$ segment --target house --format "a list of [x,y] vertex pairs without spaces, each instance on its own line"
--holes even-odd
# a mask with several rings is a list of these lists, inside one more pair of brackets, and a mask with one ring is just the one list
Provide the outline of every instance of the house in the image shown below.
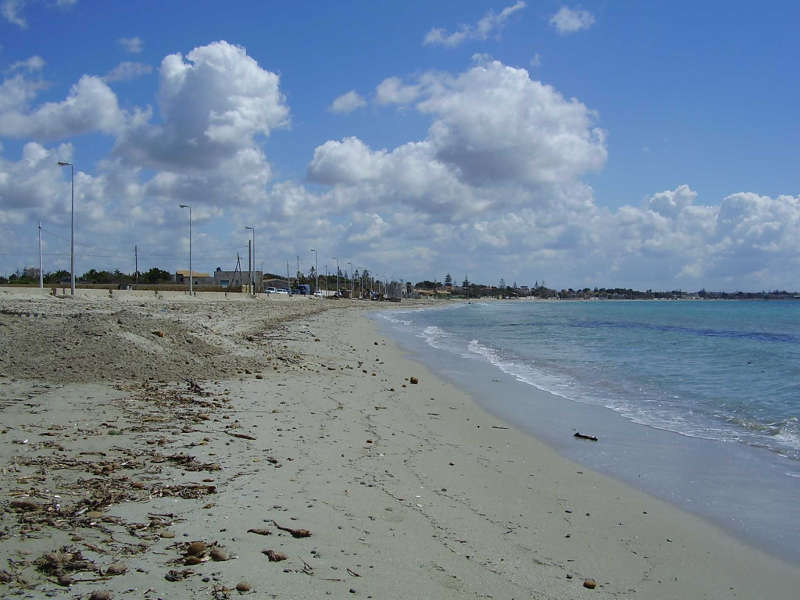
[[[213,277],[214,281],[214,285],[224,288],[238,288],[249,283],[250,272],[246,270],[225,271],[218,267],[214,273]],[[260,271],[252,271],[255,282],[255,292],[262,292],[264,288],[262,281],[264,274]]]
[[[191,272],[192,278],[192,284],[200,286],[205,285],[214,285],[214,279],[210,274],[199,272],[192,270]],[[185,283],[188,284],[191,271],[187,270],[180,269],[175,272],[174,279],[175,283],[181,284]]]

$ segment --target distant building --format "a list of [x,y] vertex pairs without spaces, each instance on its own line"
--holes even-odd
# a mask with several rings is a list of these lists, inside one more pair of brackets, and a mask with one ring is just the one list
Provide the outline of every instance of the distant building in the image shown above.
[[[213,276],[215,286],[226,288],[238,288],[249,283],[250,272],[246,270],[242,271],[237,270],[233,271],[225,271],[218,267]],[[255,281],[255,292],[261,292],[264,290],[263,275],[262,271],[253,271],[253,277]]]
[[[214,278],[208,273],[199,272],[192,270],[191,272],[193,285],[214,285]],[[176,271],[173,279],[176,284],[189,283],[190,272],[187,268],[186,270],[180,269]]]

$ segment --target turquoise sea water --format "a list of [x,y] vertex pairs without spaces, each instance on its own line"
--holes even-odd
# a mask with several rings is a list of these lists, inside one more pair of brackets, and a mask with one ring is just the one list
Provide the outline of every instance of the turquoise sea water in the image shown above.
[[[379,317],[390,334],[441,373],[478,395],[485,408],[542,437],[567,455],[646,489],[736,530],[741,536],[794,561],[800,561],[800,510],[796,507],[800,486],[800,302],[728,301],[634,301],[538,302],[510,301],[462,304],[426,310],[387,311]],[[566,439],[576,427],[587,433],[601,433],[601,445],[575,445]]]

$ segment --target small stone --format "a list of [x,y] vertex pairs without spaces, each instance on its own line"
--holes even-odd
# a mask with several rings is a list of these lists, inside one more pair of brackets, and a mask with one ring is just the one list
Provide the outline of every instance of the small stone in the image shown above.
[[213,561],[226,561],[230,559],[227,553],[224,549],[215,547],[211,549],[210,555]]
[[111,591],[99,590],[94,590],[89,597],[89,600],[110,600],[112,597]]
[[236,588],[237,591],[242,592],[247,592],[251,589],[249,584],[245,581],[240,581],[242,582],[237,583]]
[[192,541],[188,546],[186,550],[187,554],[197,556],[203,554],[206,550],[207,546],[206,546],[205,542],[199,541]]
[[287,556],[283,553],[271,549],[267,549],[261,552],[266,555],[270,562],[278,562],[286,560]]
[[418,378],[416,377],[411,377],[409,381],[410,381],[411,384],[418,384],[419,382]]
[[61,574],[63,575],[59,575],[58,580],[59,585],[65,586],[65,587],[69,586],[73,583],[73,579],[70,575],[66,574]]
[[106,571],[106,575],[119,575],[124,573],[127,571],[127,567],[122,563],[113,563],[107,567]]
[[152,330],[152,334],[163,338],[165,335],[163,331],[159,330],[154,330],[153,332]]
[[205,561],[199,556],[191,555],[186,557],[183,561],[185,565],[190,566],[200,564]]
[[591,579],[586,579],[583,583],[583,587],[584,587],[588,589],[595,589],[597,585],[596,581],[595,580],[590,578]]

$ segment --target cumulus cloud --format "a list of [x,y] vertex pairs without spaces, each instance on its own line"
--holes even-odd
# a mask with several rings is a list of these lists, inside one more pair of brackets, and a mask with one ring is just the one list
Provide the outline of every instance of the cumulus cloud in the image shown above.
[[426,35],[423,41],[423,45],[442,45],[448,47],[455,47],[468,40],[485,40],[491,35],[502,30],[508,20],[512,15],[525,8],[526,2],[519,0],[515,4],[505,7],[500,13],[496,14],[491,10],[474,25],[462,25],[457,31],[449,33],[442,28],[433,28]]
[[30,82],[18,76],[4,82],[0,88],[0,135],[12,137],[42,139],[58,139],[93,131],[112,133],[120,131],[125,121],[125,115],[118,105],[117,97],[102,79],[85,74],[70,90],[66,98],[60,102],[48,102],[32,110],[28,107],[28,103],[43,86],[42,82]]
[[[607,156],[603,131],[593,125],[595,116],[579,101],[566,99],[551,87],[531,79],[527,71],[506,66],[497,61],[476,66],[457,77],[430,73],[423,75],[415,85],[405,85],[397,78],[386,79],[379,87],[378,98],[397,102],[418,99],[415,109],[434,118],[427,139],[389,153],[385,151],[373,152],[356,139],[327,143],[317,148],[308,172],[312,179],[334,184],[339,176],[343,184],[361,180],[381,162],[404,157],[403,166],[411,164],[406,157],[411,153],[426,161],[434,161],[438,170],[446,170],[452,179],[473,185],[546,184],[571,182],[584,173],[602,168]],[[400,164],[387,170],[396,173]]]
[[143,123],[140,127],[130,128],[119,138],[115,152],[139,163],[161,168],[174,169],[178,168],[203,169],[212,168],[242,149],[254,147],[256,136],[268,136],[272,129],[287,126],[289,122],[289,110],[279,86],[279,75],[261,68],[255,60],[248,56],[244,48],[221,41],[193,49],[185,58],[180,54],[173,54],[163,58],[159,72],[159,106],[162,124]]
[[137,36],[133,37],[127,38],[119,38],[118,42],[122,48],[126,51],[130,53],[141,53],[143,49],[143,41]]
[[[241,224],[253,224],[271,243],[259,243],[259,258],[267,269],[282,268],[288,255],[300,254],[310,264],[309,248],[320,248],[320,269],[335,254],[386,278],[443,278],[445,273],[488,282],[500,276],[528,284],[545,278],[552,285],[753,289],[791,287],[800,277],[795,241],[800,237],[800,196],[769,196],[740,192],[721,198],[704,198],[687,184],[654,193],[638,204],[611,209],[599,206],[584,177],[605,165],[607,149],[597,116],[587,106],[534,79],[526,71],[484,58],[461,73],[427,72],[414,77],[383,80],[377,98],[429,120],[428,133],[391,147],[371,146],[354,135],[318,144],[306,169],[313,186],[296,181],[272,182],[272,170],[262,142],[274,129],[289,125],[289,112],[276,75],[258,65],[242,48],[220,42],[164,58],[159,69],[158,110],[123,112],[106,82],[87,76],[78,81],[61,102],[35,104],[44,83],[21,66],[0,84],[0,136],[21,137],[21,147],[12,143],[14,158],[0,154],[0,264],[3,272],[36,262],[35,223],[45,220],[48,270],[69,265],[64,242],[51,234],[69,230],[69,176],[55,164],[59,160],[75,162],[78,270],[105,268],[133,270],[130,247],[139,245],[140,268],[185,266],[188,241],[178,203],[194,205],[194,255],[198,268],[233,267],[237,251],[244,255],[248,237]],[[115,150],[88,173],[71,145],[39,141],[87,131],[107,132]]]
[[122,81],[128,81],[151,73],[153,70],[152,66],[142,63],[125,61],[118,65],[103,77],[103,80],[107,82]]
[[351,90],[335,99],[329,108],[330,111],[336,113],[349,113],[359,108],[366,106],[366,101],[355,90]]
[[571,9],[567,6],[563,6],[550,18],[550,23],[556,30],[559,34],[564,35],[577,32],[589,28],[594,24],[595,20],[594,16],[588,11],[581,9]]
[[399,77],[390,77],[385,79],[377,86],[376,93],[376,98],[379,104],[408,104],[416,100],[421,94],[421,85],[405,85]]

